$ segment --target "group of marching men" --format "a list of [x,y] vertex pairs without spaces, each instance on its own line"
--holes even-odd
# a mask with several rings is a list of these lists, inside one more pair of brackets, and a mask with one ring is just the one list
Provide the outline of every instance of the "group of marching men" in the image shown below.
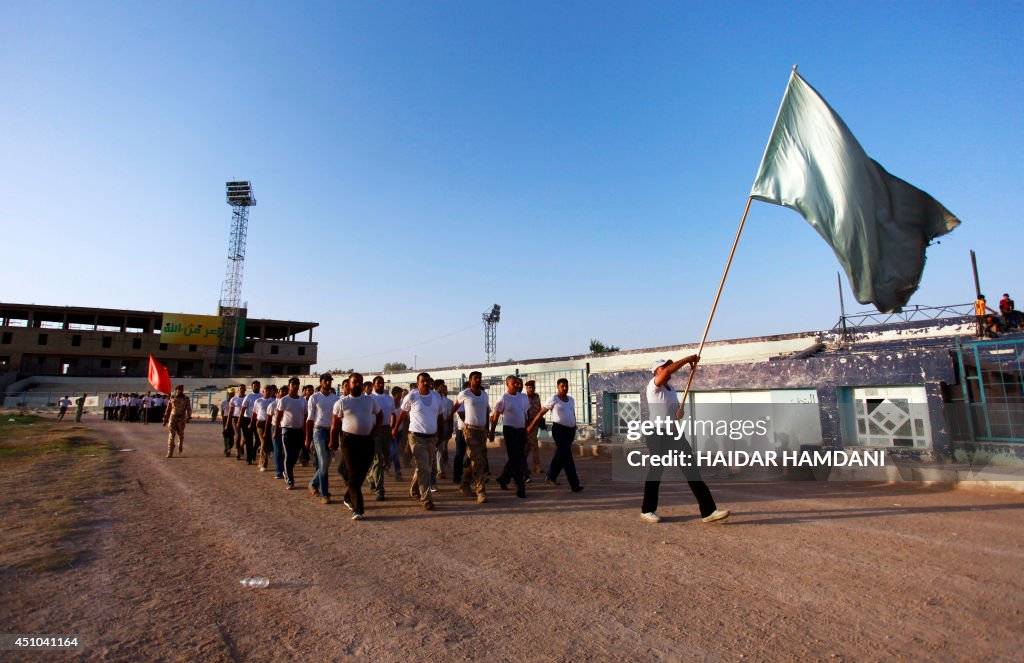
[[134,393],[125,393],[109,394],[103,401],[103,420],[149,424],[150,421],[158,421],[162,420],[168,401],[168,397],[161,393],[152,394],[148,391],[144,394]]
[[[408,495],[432,511],[437,480],[444,478],[449,442],[455,432],[454,482],[465,496],[487,503],[486,486],[490,478],[486,443],[494,440],[499,417],[508,459],[496,481],[504,491],[514,481],[517,497],[526,498],[525,485],[529,480],[528,452],[536,450],[537,432],[550,412],[555,453],[545,479],[555,486],[563,469],[572,492],[582,491],[571,450],[576,434],[575,404],[566,379],[557,380],[557,392],[542,405],[533,383],[510,374],[492,407],[479,371],[473,371],[454,400],[447,397],[447,385],[424,372],[408,390],[395,386],[387,393],[382,375],[365,384],[360,373],[351,373],[337,393],[330,373],[321,374],[318,389],[309,384],[303,389],[295,376],[280,388],[253,381],[248,395],[244,384],[230,391],[221,408],[225,457],[234,453],[265,472],[272,458],[277,479],[285,479],[288,491],[295,488],[294,466],[312,462],[316,471],[307,489],[325,505],[331,502],[329,480],[332,455],[339,450],[342,458],[338,470],[347,486],[344,501],[355,521],[365,518],[362,484],[366,481],[379,502],[385,499],[384,476],[390,466],[400,481],[402,458],[414,468]],[[678,360],[658,359],[651,365],[651,379],[645,390],[651,417],[681,417],[679,396],[670,383],[674,374],[686,365],[692,372],[700,357],[691,355]],[[689,463],[680,468],[698,503],[702,522],[711,523],[729,518],[729,510],[719,508],[695,465]],[[191,419],[191,403],[179,384],[162,419],[169,425],[168,458],[172,457],[175,438],[181,455],[185,423]],[[663,465],[651,463],[645,482],[640,518],[653,524],[663,520],[657,513]],[[673,450],[692,458],[693,452],[686,439],[667,435],[647,436],[647,446],[653,455]],[[534,471],[540,472],[539,455],[534,455]]]
[[449,443],[454,433],[455,449],[453,478],[463,495],[487,503],[486,485],[490,477],[486,442],[493,441],[500,417],[508,461],[496,481],[504,491],[514,482],[517,496],[525,499],[525,484],[530,481],[529,452],[533,452],[535,474],[541,472],[536,434],[550,412],[555,454],[545,480],[555,486],[563,469],[572,492],[582,491],[570,447],[576,435],[575,402],[568,394],[568,380],[558,380],[556,392],[543,406],[532,382],[513,376],[506,377],[504,392],[492,403],[482,384],[482,374],[475,370],[452,401],[443,380],[433,380],[428,373],[420,373],[408,390],[395,386],[388,393],[382,375],[365,384],[361,373],[350,374],[337,393],[330,373],[320,375],[319,390],[308,384],[304,389],[294,376],[281,388],[254,381],[248,394],[245,384],[229,391],[221,407],[225,456],[257,464],[262,473],[273,460],[276,479],[285,480],[288,491],[295,488],[294,465],[312,463],[316,471],[307,489],[324,504],[330,504],[330,468],[333,455],[340,451],[339,473],[347,485],[344,501],[356,521],[365,516],[362,486],[365,480],[379,502],[385,499],[384,476],[390,467],[399,481],[403,461],[414,469],[408,495],[420,502],[425,510],[433,510],[437,480],[445,478]]

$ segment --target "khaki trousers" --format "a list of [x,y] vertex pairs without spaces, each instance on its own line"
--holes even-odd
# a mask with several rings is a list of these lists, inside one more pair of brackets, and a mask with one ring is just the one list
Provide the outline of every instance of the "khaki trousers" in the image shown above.
[[437,438],[436,434],[431,436],[422,436],[409,432],[408,441],[414,464],[414,470],[410,487],[410,496],[424,503],[432,502],[430,490],[432,466],[432,460],[436,451]]
[[465,491],[471,487],[476,494],[484,494],[487,481],[489,480],[489,468],[487,456],[487,429],[480,427],[472,426],[467,424],[464,429],[464,433],[469,457],[469,466],[463,469],[461,488]]

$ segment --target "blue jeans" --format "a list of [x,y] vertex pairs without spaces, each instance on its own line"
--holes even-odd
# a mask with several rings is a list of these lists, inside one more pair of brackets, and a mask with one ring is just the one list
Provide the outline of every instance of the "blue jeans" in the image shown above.
[[283,477],[284,473],[284,455],[285,457],[284,446],[280,432],[279,432],[272,438],[273,448],[273,455],[276,474],[277,477]]
[[331,452],[328,446],[330,439],[330,429],[325,427],[315,427],[313,430],[313,444],[315,452],[319,462],[317,469],[310,484],[311,487],[319,491],[322,497],[330,497],[328,480],[330,465],[330,456]]

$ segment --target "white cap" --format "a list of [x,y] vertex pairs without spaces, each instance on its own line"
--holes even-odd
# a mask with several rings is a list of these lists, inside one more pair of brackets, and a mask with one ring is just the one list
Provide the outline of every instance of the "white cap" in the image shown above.
[[659,367],[662,367],[672,362],[672,359],[659,359],[652,364],[650,368],[652,374],[654,374]]

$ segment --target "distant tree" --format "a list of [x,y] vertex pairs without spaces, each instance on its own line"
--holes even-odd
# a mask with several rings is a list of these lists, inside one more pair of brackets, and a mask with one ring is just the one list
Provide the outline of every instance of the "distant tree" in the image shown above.
[[607,346],[597,339],[591,339],[590,344],[590,352],[598,354],[612,352],[616,352],[621,349],[617,346],[609,345]]
[[333,368],[335,369],[330,369],[325,372],[333,374],[348,375],[356,371],[354,368],[343,369],[337,368]]
[[387,362],[383,368],[383,372],[399,372],[408,370],[409,367],[403,362]]

